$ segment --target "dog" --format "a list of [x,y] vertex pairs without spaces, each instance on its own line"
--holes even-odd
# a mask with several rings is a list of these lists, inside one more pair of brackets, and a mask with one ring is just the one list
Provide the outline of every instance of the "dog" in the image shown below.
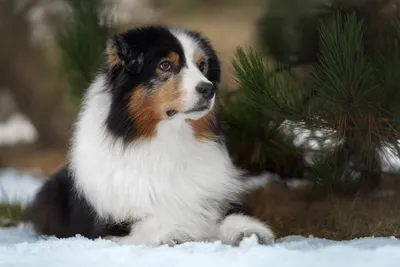
[[255,235],[261,244],[270,244],[275,240],[274,232],[266,225],[241,209],[243,196],[251,186],[263,181],[246,177],[245,172],[235,167],[226,148],[215,105],[217,89],[221,76],[220,62],[210,41],[197,32],[184,29],[165,26],[147,26],[130,30],[111,37],[106,45],[103,65],[85,94],[73,132],[68,162],[57,171],[43,186],[28,209],[27,218],[37,233],[64,238],[79,235],[92,239],[99,238],[109,239],[119,244],[132,244],[152,246],[173,245],[191,241],[207,242],[218,240],[224,244],[237,245],[246,237]]

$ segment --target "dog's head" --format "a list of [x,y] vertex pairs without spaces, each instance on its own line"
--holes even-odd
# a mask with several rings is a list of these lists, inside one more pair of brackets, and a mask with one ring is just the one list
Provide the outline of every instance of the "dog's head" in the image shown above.
[[[115,130],[125,134],[128,128],[143,136],[154,134],[154,130],[159,121],[170,120],[197,121],[206,117],[214,107],[216,89],[220,79],[220,68],[219,61],[214,50],[209,42],[198,33],[174,28],[151,26],[152,27],[138,28],[115,36],[107,42],[105,69],[107,76],[108,87],[112,96],[112,105],[108,120],[108,124]],[[128,122],[133,123],[132,127],[127,126]]]

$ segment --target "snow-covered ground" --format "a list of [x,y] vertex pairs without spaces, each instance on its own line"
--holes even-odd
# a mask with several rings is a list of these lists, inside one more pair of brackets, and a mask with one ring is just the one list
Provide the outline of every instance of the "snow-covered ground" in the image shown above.
[[0,169],[0,203],[20,204],[25,205],[29,203],[33,198],[36,193],[40,188],[43,181],[34,176],[29,174],[25,174],[20,172],[13,169]]
[[117,245],[107,240],[98,240],[92,241],[79,237],[64,239],[39,239],[27,229],[19,228],[11,228],[7,229],[0,229],[0,267],[11,267],[89,267],[93,266],[100,267],[131,267],[135,266],[140,267],[229,267],[319,267],[398,267],[400,260],[400,240],[392,238],[368,238],[338,242],[314,238],[292,237],[281,239],[271,246],[263,246],[257,245],[255,239],[245,239],[239,247],[224,246],[219,243],[208,244],[196,243],[187,243],[173,248],[165,246],[154,248],[150,248],[142,246]]
[[[243,267],[284,267],[288,266],[299,267],[348,267],[398,267],[400,260],[400,240],[393,238],[366,238],[339,242],[315,238],[291,237],[280,239],[272,246],[259,246],[254,239],[245,239],[239,247],[226,246],[219,243],[187,243],[173,248],[164,246],[156,248],[150,248],[142,246],[120,246],[109,241],[100,239],[93,241],[80,237],[62,239],[38,237],[26,226],[11,228],[0,228],[0,267],[91,267],[116,267],[132,266],[145,267],[205,267]],[[0,193],[0,202],[29,202],[41,185],[41,181],[34,177],[11,170],[0,171],[0,185],[3,189]]]

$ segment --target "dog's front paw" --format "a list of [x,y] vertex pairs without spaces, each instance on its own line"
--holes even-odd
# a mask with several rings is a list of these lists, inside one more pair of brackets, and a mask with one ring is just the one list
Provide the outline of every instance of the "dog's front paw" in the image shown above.
[[109,240],[117,244],[122,245],[144,245],[152,247],[155,247],[163,245],[173,246],[187,242],[195,241],[190,235],[180,231],[171,231],[166,234],[158,233],[149,234],[135,233],[134,232],[129,235],[121,237],[113,236],[108,236],[103,239]]
[[227,217],[223,220],[219,228],[219,232],[218,236],[222,243],[231,245],[238,246],[244,238],[250,237],[255,234],[260,244],[270,244],[274,243],[275,237],[274,233],[267,226],[261,222],[251,217],[237,214],[235,214]]
[[258,231],[253,229],[249,229],[241,232],[239,232],[233,235],[228,242],[228,244],[230,244],[234,246],[238,246],[245,238],[251,237],[254,235],[257,239],[258,243],[263,245],[272,244],[274,243],[274,235],[271,235],[269,231],[265,232],[266,231]]
[[173,246],[185,243],[194,241],[194,238],[184,232],[180,231],[174,231],[169,233],[164,236],[161,236],[159,240],[159,245],[164,245]]

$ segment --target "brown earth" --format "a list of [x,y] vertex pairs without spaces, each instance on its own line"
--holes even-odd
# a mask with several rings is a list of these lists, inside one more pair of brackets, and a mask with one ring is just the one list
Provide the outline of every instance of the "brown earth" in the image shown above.
[[65,162],[66,158],[66,154],[64,150],[57,149],[51,150],[46,150],[31,148],[27,148],[23,147],[22,151],[17,150],[9,149],[1,149],[2,155],[7,155],[2,157],[2,162],[5,167],[15,168],[24,172],[33,172],[40,175],[45,176],[49,175],[63,163]]
[[249,197],[250,206],[254,209],[255,216],[269,224],[278,236],[297,235],[308,236],[312,235],[316,237],[340,240],[347,240],[362,237],[366,237],[391,236],[400,237],[400,222],[399,218],[400,210],[400,180],[397,176],[396,184],[386,185],[369,194],[360,194],[355,196],[329,195],[319,194],[308,189],[291,189],[280,183],[273,184],[267,188],[258,190],[252,193]]

